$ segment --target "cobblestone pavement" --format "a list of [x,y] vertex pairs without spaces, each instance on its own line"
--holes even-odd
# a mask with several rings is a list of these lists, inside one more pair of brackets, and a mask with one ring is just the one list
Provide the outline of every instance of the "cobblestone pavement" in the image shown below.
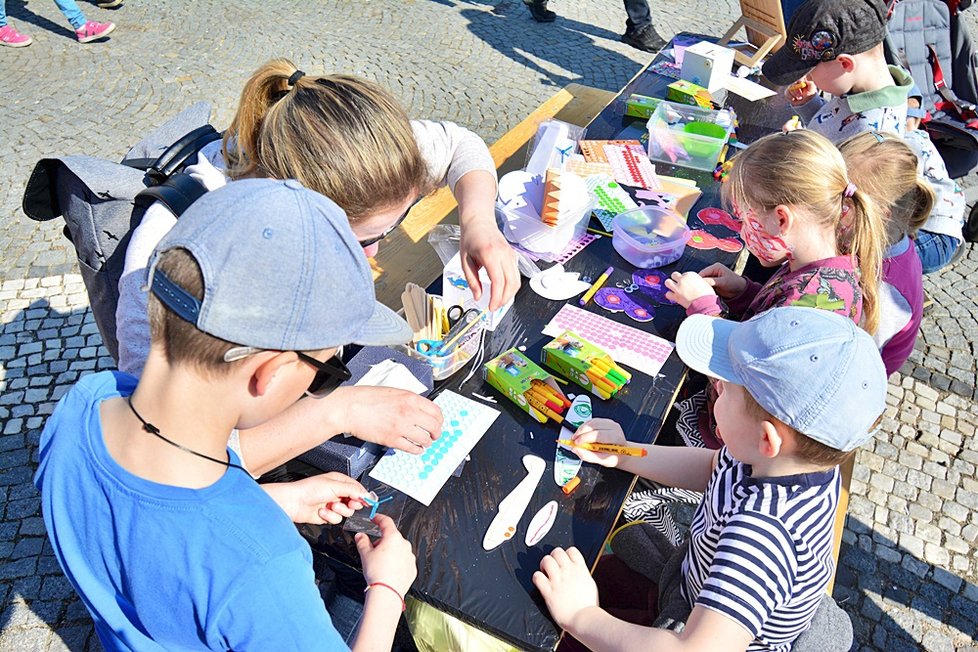
[[[46,540],[37,495],[31,483],[40,428],[57,400],[81,374],[112,366],[100,343],[73,256],[56,223],[35,225],[18,210],[23,184],[35,160],[46,154],[85,153],[120,158],[135,136],[198,99],[213,101],[217,126],[228,123],[244,76],[267,58],[287,55],[307,71],[343,70],[375,78],[400,96],[413,115],[451,119],[476,130],[491,143],[560,87],[572,81],[616,91],[651,57],[618,43],[625,16],[618,0],[582,0],[552,4],[561,16],[552,26],[533,23],[519,0],[343,0],[297,3],[280,0],[174,0],[164,3],[130,3],[113,13],[82,3],[90,19],[115,21],[120,27],[107,44],[78,45],[51,1],[6,2],[13,24],[36,39],[30,48],[0,51],[4,73],[0,82],[0,177],[8,180],[0,190],[0,496],[3,500],[0,541],[0,650],[99,650],[88,615],[58,567]],[[978,337],[978,251],[973,248],[954,267],[927,279],[927,291],[936,303],[925,319],[917,351],[891,384],[887,417],[880,437],[857,457],[850,509],[834,596],[852,616],[860,650],[974,650],[978,625],[978,402],[975,343]],[[734,0],[657,0],[652,3],[659,31],[665,36],[683,30],[720,34],[734,18]]]

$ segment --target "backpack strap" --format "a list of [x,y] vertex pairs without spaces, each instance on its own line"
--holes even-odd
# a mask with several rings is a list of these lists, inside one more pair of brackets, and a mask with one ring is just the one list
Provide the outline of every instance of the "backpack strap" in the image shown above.
[[209,124],[197,128],[186,134],[173,143],[156,159],[139,158],[123,160],[124,165],[145,171],[150,184],[161,184],[172,175],[183,168],[204,146],[220,138],[222,134]]
[[928,58],[932,69],[934,84],[936,90],[943,100],[936,105],[937,110],[951,112],[962,120],[968,129],[978,129],[978,113],[974,104],[960,100],[954,93],[951,88],[947,86],[937,53],[933,46],[929,44],[927,46],[929,54]]
[[137,207],[146,208],[157,201],[165,205],[172,214],[178,218],[198,199],[207,192],[207,188],[200,182],[188,174],[180,173],[171,176],[160,184],[149,187],[139,192],[136,196],[134,202]]

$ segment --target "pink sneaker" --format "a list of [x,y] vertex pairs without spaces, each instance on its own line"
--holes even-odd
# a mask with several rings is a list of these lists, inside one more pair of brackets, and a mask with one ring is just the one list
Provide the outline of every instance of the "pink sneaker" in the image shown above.
[[11,47],[24,47],[32,44],[32,38],[28,35],[17,32],[13,27],[8,24],[0,29],[0,45]]
[[76,31],[77,40],[81,43],[87,43],[105,37],[114,30],[116,26],[112,22],[104,23],[88,20],[84,26]]

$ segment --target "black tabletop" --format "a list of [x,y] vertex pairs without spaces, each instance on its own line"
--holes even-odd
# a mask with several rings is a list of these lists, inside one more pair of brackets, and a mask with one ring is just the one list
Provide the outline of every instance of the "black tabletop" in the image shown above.
[[[407,498],[398,522],[401,532],[413,543],[418,565],[418,577],[410,594],[519,648],[552,651],[562,635],[530,579],[543,558],[554,546],[577,546],[591,567],[596,563],[635,479],[622,471],[584,464],[579,475],[583,483],[570,498],[552,480],[557,425],[537,423],[483,380],[481,370],[462,385],[467,368],[436,388],[436,392],[448,389],[470,397],[474,393],[496,397],[501,414],[474,450],[460,477],[451,477],[429,507]],[[685,376],[685,368],[674,351],[656,379],[636,370],[630,383],[611,401],[592,396],[594,416],[616,419],[632,441],[653,442]],[[507,316],[486,341],[486,361],[512,346],[526,346],[525,355],[539,362],[541,347],[552,339],[540,331],[565,303],[545,300],[524,284]],[[520,459],[528,453],[544,458],[548,466],[513,539],[487,553],[480,544],[500,501],[527,475]],[[588,128],[588,139],[614,138],[635,128],[633,120],[624,118],[624,98],[633,93],[662,96],[669,81],[647,70],[640,73]],[[611,264],[616,270],[605,286],[613,287],[616,281],[630,279],[634,268],[614,251],[610,238],[597,239],[564,265],[566,269],[596,278]],[[673,340],[685,312],[677,306],[657,306],[654,321],[641,325],[620,314],[606,312],[591,301],[586,308],[605,317]],[[313,547],[349,563],[357,564],[351,534],[337,527],[304,529],[314,535]],[[534,513],[552,499],[560,506],[555,525],[540,543],[529,549],[522,543],[527,524]],[[737,254],[687,247],[682,259],[660,271],[697,270],[717,260],[733,265]],[[690,214],[690,224],[700,226],[693,217],[699,208],[718,205],[715,183],[709,175],[699,184],[704,193]],[[576,393],[585,391],[570,384],[564,391]]]

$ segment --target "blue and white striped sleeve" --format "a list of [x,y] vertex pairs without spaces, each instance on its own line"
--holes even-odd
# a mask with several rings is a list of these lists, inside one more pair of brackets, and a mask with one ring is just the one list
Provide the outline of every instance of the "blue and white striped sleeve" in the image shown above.
[[720,534],[715,555],[702,589],[696,599],[697,604],[726,615],[740,624],[756,638],[765,623],[776,609],[789,601],[798,571],[798,555],[791,537],[782,523],[773,517],[755,513],[742,513],[732,517]]

